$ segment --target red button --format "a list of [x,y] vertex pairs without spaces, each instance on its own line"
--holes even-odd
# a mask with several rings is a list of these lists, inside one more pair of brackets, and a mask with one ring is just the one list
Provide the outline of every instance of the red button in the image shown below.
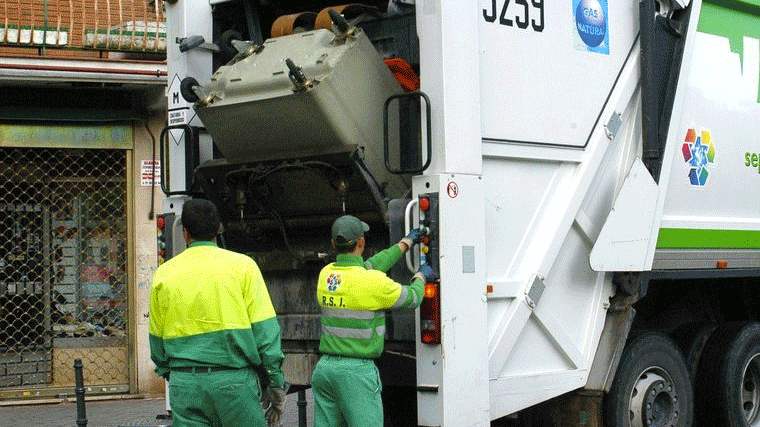
[[164,217],[159,216],[157,219],[157,227],[162,230],[164,229],[165,225],[165,221]]
[[429,199],[425,197],[424,197],[419,200],[419,207],[421,211],[426,211],[429,209],[430,205]]

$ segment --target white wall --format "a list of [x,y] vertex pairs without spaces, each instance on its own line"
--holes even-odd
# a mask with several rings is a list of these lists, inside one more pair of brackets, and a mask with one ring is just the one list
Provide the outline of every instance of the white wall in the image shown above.
[[[143,123],[135,122],[134,131],[133,170],[133,229],[134,253],[133,290],[132,297],[134,302],[131,316],[135,326],[134,333],[134,353],[137,384],[137,392],[148,394],[164,394],[164,380],[154,374],[154,365],[150,359],[150,352],[148,340],[148,321],[150,290],[153,274],[157,266],[156,223],[155,215],[161,212],[163,194],[159,186],[154,187],[153,207],[154,217],[149,219],[151,200],[151,187],[141,185],[141,165],[143,160],[150,160],[152,156],[152,138]],[[165,123],[166,111],[158,111],[149,121],[149,126],[156,140],[156,158],[159,158],[158,149],[160,131]]]

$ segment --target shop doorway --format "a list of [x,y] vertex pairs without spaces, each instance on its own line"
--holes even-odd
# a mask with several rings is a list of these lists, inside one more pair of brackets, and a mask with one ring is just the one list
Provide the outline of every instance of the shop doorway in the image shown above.
[[119,393],[129,391],[127,257],[127,150],[109,149],[0,148],[0,398],[70,395],[74,382],[73,360],[79,357],[84,363],[85,382],[91,393]]

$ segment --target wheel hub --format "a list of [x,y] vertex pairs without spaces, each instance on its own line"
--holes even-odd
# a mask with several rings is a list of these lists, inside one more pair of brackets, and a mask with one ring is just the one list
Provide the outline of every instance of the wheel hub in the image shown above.
[[742,409],[744,417],[749,427],[760,427],[760,354],[756,354],[748,363],[743,372],[741,396]]
[[632,391],[630,403],[630,427],[672,427],[677,424],[679,413],[679,401],[677,392],[666,372],[656,368],[651,368],[646,370],[641,374]]

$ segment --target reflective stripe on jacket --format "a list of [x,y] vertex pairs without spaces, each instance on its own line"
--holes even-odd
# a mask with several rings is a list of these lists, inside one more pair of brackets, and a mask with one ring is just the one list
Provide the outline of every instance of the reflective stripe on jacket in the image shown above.
[[362,262],[361,257],[349,254],[339,254],[335,262],[322,269],[317,288],[317,300],[322,309],[320,351],[324,353],[363,358],[378,358],[383,350],[386,324],[384,309],[413,309],[421,304],[424,283],[420,280],[415,280],[408,287],[395,282],[384,273],[400,259],[403,251],[395,245]]
[[267,373],[268,379],[273,386],[282,386],[284,381],[281,367],[284,357],[281,348],[280,329],[271,300],[258,266],[250,257],[220,248],[211,242],[198,241],[192,243],[187,249],[158,268],[154,276],[151,292],[149,335],[151,358],[156,365],[156,372],[161,376],[172,368],[192,366],[262,367]]

